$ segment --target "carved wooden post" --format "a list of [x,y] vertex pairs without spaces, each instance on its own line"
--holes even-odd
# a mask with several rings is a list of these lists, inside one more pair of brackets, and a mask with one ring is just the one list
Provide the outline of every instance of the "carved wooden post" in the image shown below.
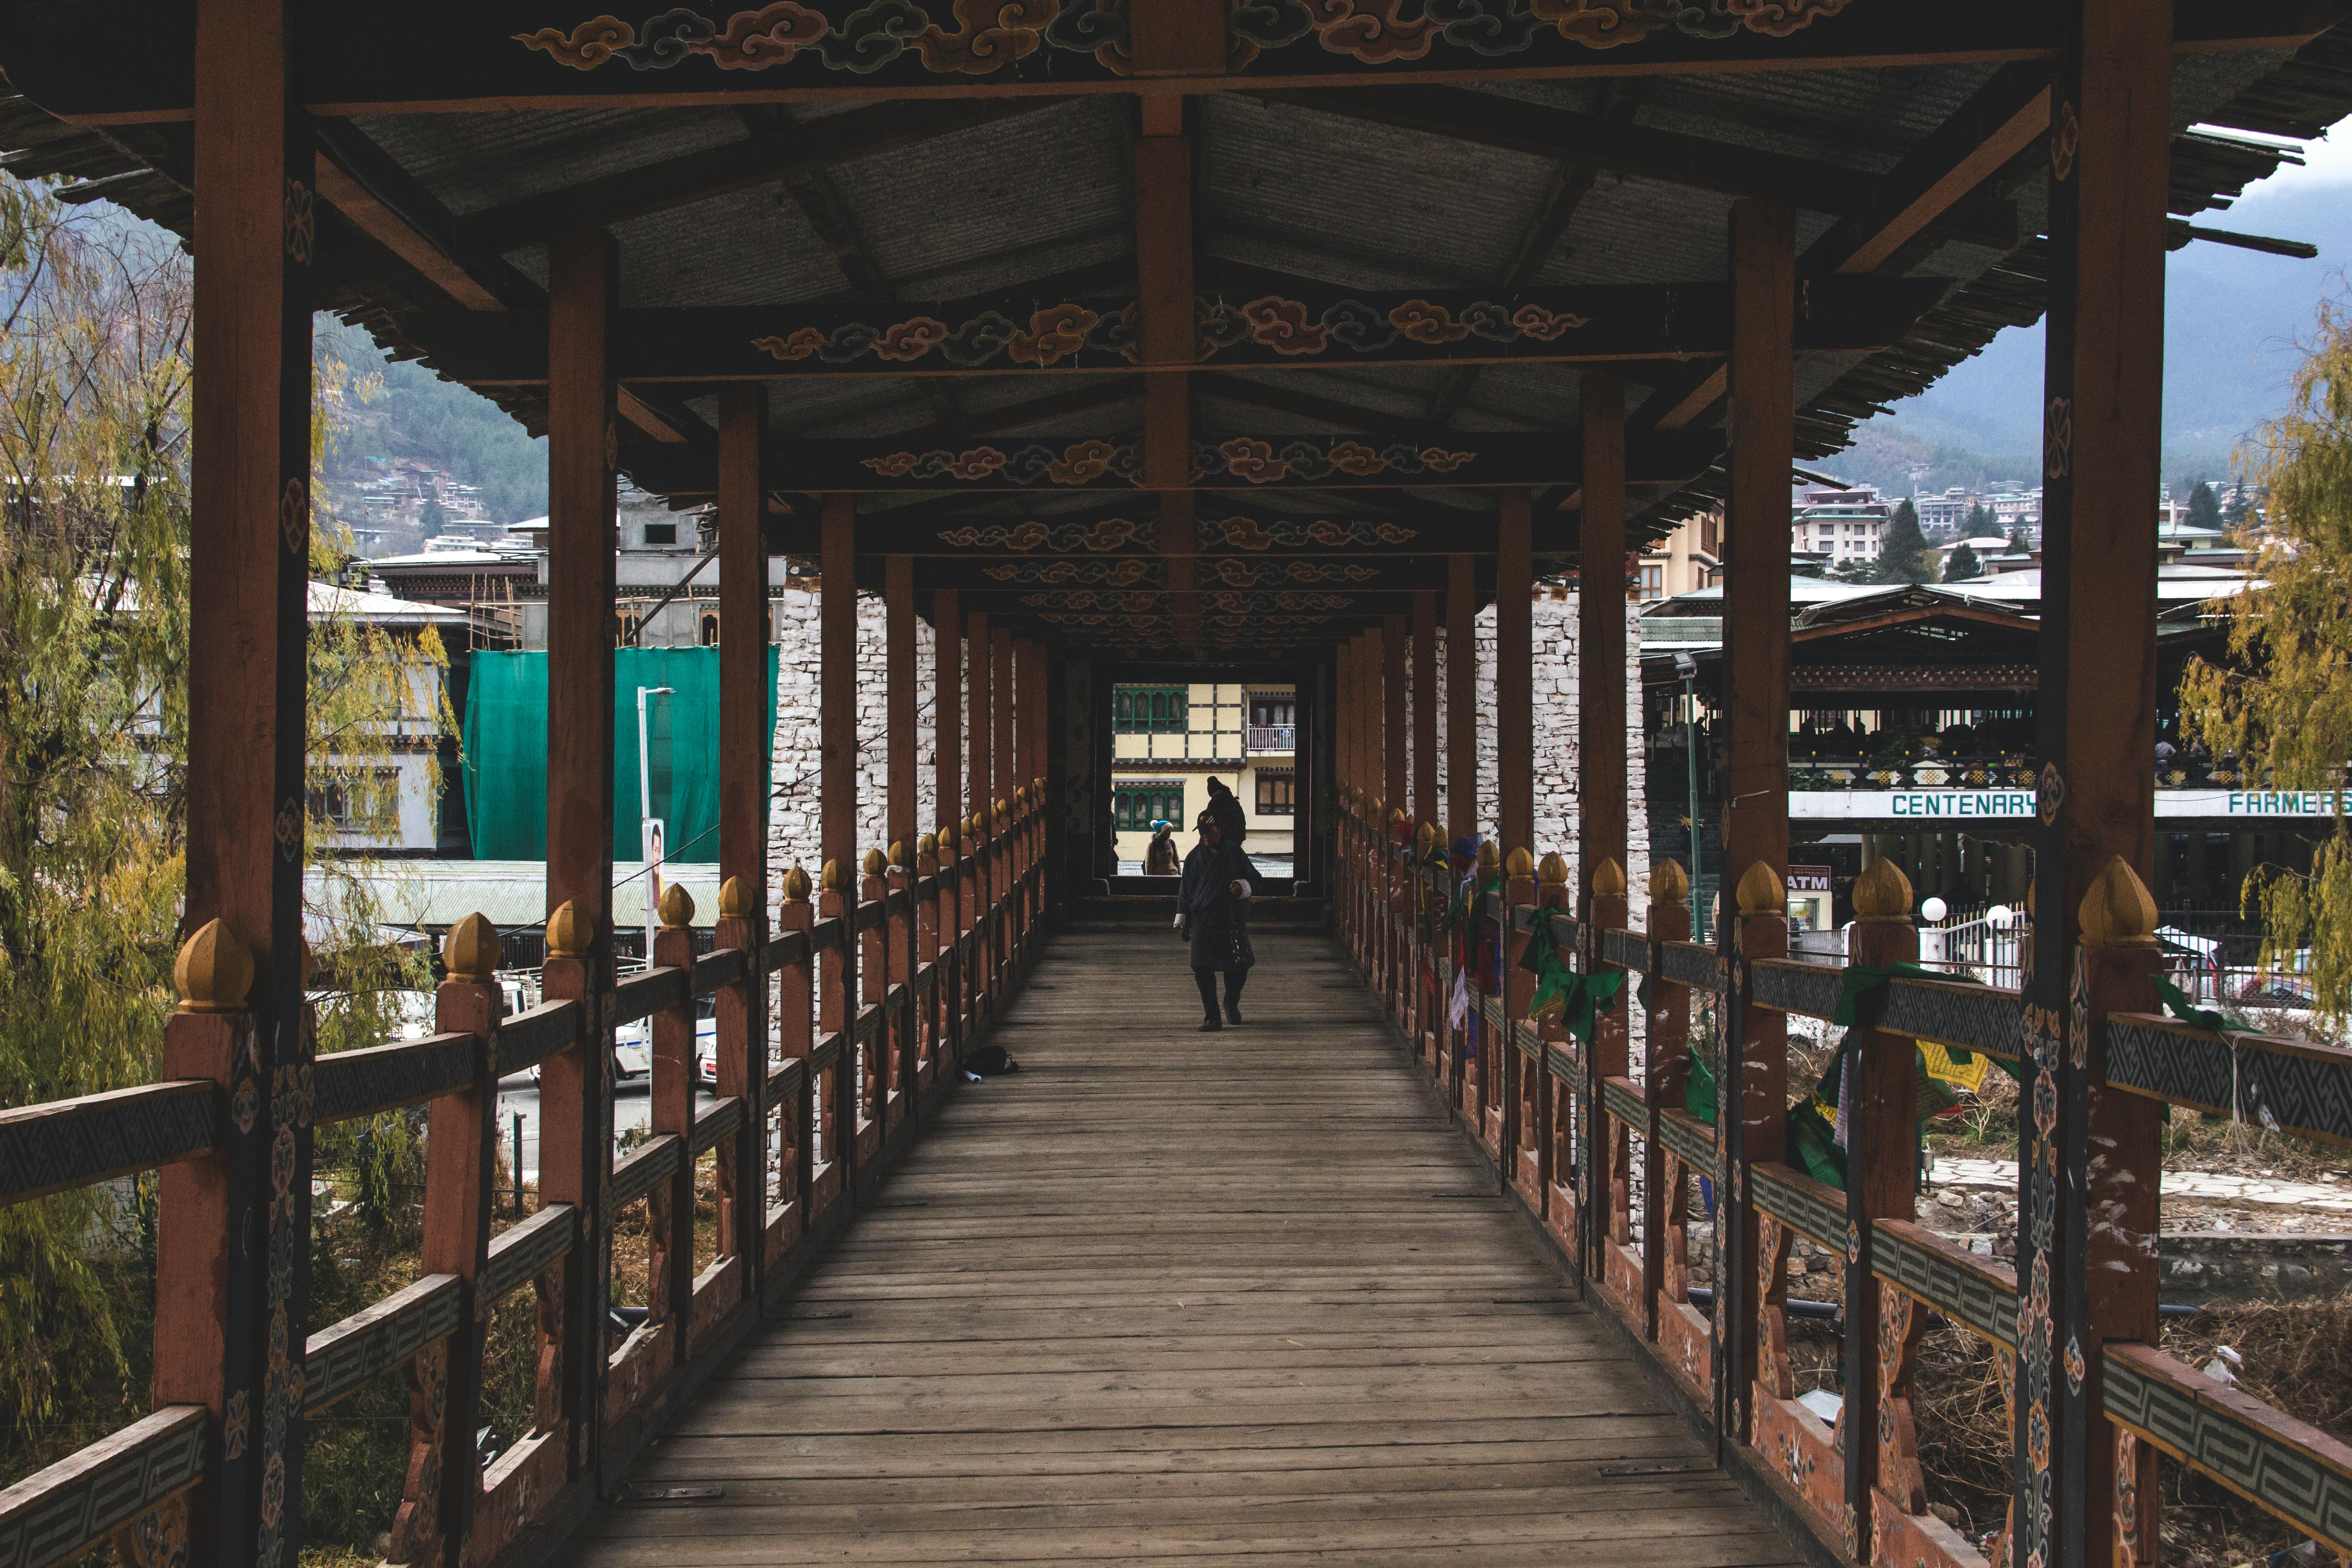
[[[653,1015],[650,1078],[650,1129],[655,1135],[676,1134],[684,1145],[676,1173],[648,1192],[650,1254],[648,1286],[648,1324],[666,1324],[672,1340],[671,1365],[686,1363],[692,1315],[694,1186],[696,1161],[690,1155],[694,1117],[695,1009],[690,994]],[[651,957],[655,967],[679,969],[690,976],[694,960],[692,921],[696,906],[682,884],[673,882],[664,890],[657,910],[659,923]]]
[[926,832],[918,842],[914,874],[919,886],[928,885],[929,890],[917,900],[914,938],[914,968],[910,969],[910,978],[925,964],[933,965],[933,978],[927,998],[917,1001],[915,1032],[919,1041],[915,1084],[918,1094],[935,1079],[940,1060],[941,983],[945,969],[939,965],[942,883],[937,835]]
[[[1649,879],[1648,934],[1651,945],[1652,1005],[1646,1015],[1644,1094],[1646,1111],[1644,1156],[1643,1321],[1645,1337],[1656,1341],[1659,1294],[1669,1289],[1668,1224],[1679,1219],[1683,1199],[1679,1161],[1670,1184],[1660,1132],[1661,1112],[1664,1108],[1681,1109],[1686,1102],[1688,1065],[1689,988],[1657,976],[1662,944],[1690,941],[1687,875],[1677,862],[1664,859],[1654,864]],[[1678,1300],[1686,1287],[1686,1252],[1675,1256],[1673,1289]],[[1675,1239],[1678,1246],[1684,1238],[1677,1225]]]
[[893,840],[885,874],[886,894],[897,900],[897,907],[887,915],[886,927],[889,970],[903,988],[898,1004],[887,1010],[890,1098],[896,1102],[889,1120],[892,1127],[912,1114],[915,1104],[919,1022],[914,988],[916,913],[913,910],[913,872],[907,838]]
[[460,1280],[458,1328],[437,1345],[419,1349],[412,1373],[413,1442],[407,1486],[392,1530],[394,1561],[462,1563],[481,1488],[478,1435],[488,1305],[477,1300],[475,1290],[487,1265],[495,1183],[497,1028],[503,1011],[503,993],[495,977],[500,950],[497,929],[478,911],[451,928],[442,949],[447,976],[436,989],[436,1029],[473,1035],[482,1043],[474,1081],[467,1089],[431,1101],[420,1274],[451,1274]]
[[835,921],[838,939],[819,957],[817,1025],[820,1037],[837,1035],[841,1048],[830,1070],[828,1102],[824,1109],[826,1152],[841,1194],[854,1192],[861,1100],[856,1056],[850,1036],[856,982],[856,946],[851,929],[855,908],[848,892],[848,872],[839,859],[828,859],[823,868],[816,906],[817,921]]
[[2086,1534],[2108,1552],[2099,1559],[2136,1568],[2157,1561],[2161,1502],[2156,1449],[2105,1423],[2100,1357],[2110,1342],[2158,1342],[2158,1251],[2162,1106],[2156,1100],[2107,1087],[2107,1016],[2114,1013],[2158,1013],[2157,910],[2149,890],[2120,856],[2111,858],[2079,905],[2075,1026],[2082,1030],[2087,1097],[2084,1212],[2084,1331],[2098,1354],[2084,1356],[2088,1428],[2086,1507],[2104,1516],[2086,1521]]
[[1518,930],[1515,910],[1534,906],[1536,894],[1535,866],[1531,853],[1523,846],[1510,850],[1506,864],[1502,957],[1501,961],[1502,1023],[1497,1031],[1502,1066],[1496,1086],[1503,1100],[1502,1125],[1496,1129],[1496,1156],[1507,1184],[1525,1188],[1526,1181],[1519,1151],[1522,1124],[1528,1121],[1528,1088],[1532,1076],[1518,1044],[1518,1028],[1532,1001],[1532,979],[1518,963],[1532,935]]
[[[256,1058],[257,1020],[251,1009],[253,955],[225,921],[215,918],[199,928],[180,949],[173,973],[179,1005],[166,1024],[161,1072],[165,1079],[207,1079],[216,1084],[230,1118],[222,1141],[208,1155],[163,1167],[158,1175],[154,1403],[206,1405],[221,1436],[221,1479],[194,1493],[187,1505],[191,1560],[221,1566],[247,1560],[255,1515],[231,1490],[252,1453],[257,1363],[247,1341],[259,1342],[268,1311],[260,1260],[236,1245],[250,1216],[268,1212],[272,1123],[263,1110],[270,1100]],[[223,1539],[239,1528],[248,1532],[247,1543],[232,1551]]]
[[[1751,1291],[1759,1275],[1761,1240],[1747,1176],[1758,1162],[1782,1162],[1786,1155],[1786,1016],[1748,1003],[1748,967],[1759,959],[1786,957],[1785,886],[1776,868],[1758,860],[1742,875],[1737,889],[1738,917],[1734,930],[1737,972],[1730,996],[1734,1033],[1727,1033],[1729,1063],[1718,1082],[1718,1150],[1727,1150],[1729,1162],[1717,1183],[1717,1332],[1724,1337],[1726,1360],[1717,1375],[1728,1381],[1736,1418],[1727,1428],[1743,1441],[1750,1441],[1751,1392],[1760,1373],[1756,1361],[1759,1300]],[[1727,1282],[1734,1295],[1727,1311],[1723,1293]]]
[[[1615,1119],[1605,1114],[1602,1086],[1608,1079],[1626,1077],[1630,1073],[1629,1041],[1624,998],[1621,995],[1605,1009],[1596,1009],[1592,1038],[1586,1051],[1580,1109],[1586,1132],[1580,1153],[1585,1177],[1579,1189],[1590,1199],[1583,1206],[1582,1256],[1589,1278],[1608,1279],[1604,1252],[1612,1217],[1624,1197],[1612,1180],[1627,1135]],[[1612,855],[1591,862],[1587,953],[1589,973],[1615,973],[1617,967],[1600,961],[1602,930],[1624,930],[1629,922],[1628,884],[1622,866]],[[1622,747],[1617,752],[1622,782]]]
[[[1559,1096],[1560,1084],[1549,1065],[1549,1039],[1563,1031],[1549,1024],[1538,1029],[1539,1054],[1529,1069],[1534,1087],[1533,1111],[1525,1141],[1531,1144],[1537,1214],[1550,1218],[1556,1209],[1555,1186],[1560,1176],[1561,1155],[1573,1121]],[[1570,906],[1570,870],[1565,858],[1556,852],[1548,852],[1538,865],[1537,921],[1549,921],[1555,913],[1568,913]]]
[[[784,1111],[785,1134],[792,1143],[791,1195],[798,1209],[800,1232],[806,1233],[817,1206],[813,1189],[814,1171],[820,1139],[826,1162],[838,1158],[834,1099],[814,1077],[804,1077],[802,1089]],[[803,945],[801,956],[778,967],[779,1047],[782,1059],[806,1062],[814,1045],[816,964]],[[778,935],[798,932],[805,942],[814,929],[814,912],[810,903],[811,883],[805,869],[795,864],[783,875]],[[780,1238],[788,1246],[793,1237]]]
[[961,932],[967,941],[959,956],[961,1016],[959,1040],[960,1051],[980,1025],[984,986],[984,966],[975,934],[980,927],[986,889],[984,840],[977,814],[963,818],[960,848],[961,896]]
[[[541,988],[546,1000],[578,1002],[582,1014],[579,1041],[541,1063],[541,1205],[571,1205],[579,1217],[579,1232],[564,1258],[561,1296],[551,1312],[562,1331],[556,1405],[541,1412],[542,1428],[569,1430],[573,1474],[593,1470],[600,1447],[608,1295],[610,1220],[604,1201],[611,1167],[610,1104],[604,1089],[611,1037],[609,994],[596,984],[597,960],[591,923],[569,899],[556,908],[547,922]],[[602,949],[609,959],[608,930]],[[542,1300],[542,1321],[551,1314]]]
[[1475,1136],[1491,1147],[1494,1140],[1487,1130],[1498,1121],[1500,1084],[1496,1032],[1485,1004],[1492,994],[1486,972],[1496,942],[1496,922],[1486,913],[1483,888],[1501,888],[1502,859],[1499,846],[1489,840],[1479,845],[1467,918],[1472,930],[1471,956],[1472,971],[1471,1003],[1477,1018],[1478,1056],[1475,1068],[1477,1095],[1475,1107],[1470,1107]]
[[764,1003],[768,986],[761,973],[765,950],[765,914],[739,877],[729,876],[719,889],[714,949],[743,952],[747,976],[717,993],[714,1037],[717,1096],[742,1100],[745,1113],[737,1133],[719,1146],[718,1163],[718,1257],[738,1260],[740,1299],[756,1300],[764,1249],[758,1243],[767,1205],[763,1136],[768,1075]]
[[[983,913],[992,901],[992,862],[987,851],[989,812],[995,784],[991,730],[993,721],[992,662],[988,618],[983,613],[969,616],[968,667],[969,712],[967,733],[969,751],[964,852],[972,861],[972,930],[982,932]],[[965,990],[975,1028],[992,993],[993,978],[986,955],[987,942],[977,935],[971,945]]]
[[[885,874],[887,863],[881,848],[868,848],[864,858],[856,917],[860,925],[873,920],[871,927],[854,938],[855,950],[859,955],[859,1007],[851,1014],[853,1026],[861,1022],[866,1007],[877,1007],[877,1026],[871,1039],[858,1047],[863,1105],[859,1135],[862,1141],[870,1122],[877,1149],[890,1128],[890,1100],[894,1091],[891,1043],[892,1034],[888,1005],[892,971],[886,922],[881,917],[887,889]],[[872,1152],[861,1147],[861,1158]]]
[[[1910,1037],[1857,1026],[1847,1034],[1847,1196],[1848,1229],[1843,1367],[1846,1500],[1855,1534],[1849,1550],[1866,1562],[1871,1550],[1871,1489],[1878,1480],[1881,1289],[1873,1273],[1874,1226],[1880,1219],[1911,1221],[1916,1213],[1916,1046]],[[1849,940],[1849,966],[1875,968],[1916,962],[1919,950],[1909,883],[1893,861],[1881,858],[1859,876],[1852,891],[1856,918]]]

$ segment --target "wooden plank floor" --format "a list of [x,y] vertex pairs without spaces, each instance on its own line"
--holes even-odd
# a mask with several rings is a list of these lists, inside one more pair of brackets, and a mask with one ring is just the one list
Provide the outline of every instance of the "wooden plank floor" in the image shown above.
[[[605,1507],[566,1547],[565,1560],[604,1568],[816,1563],[1091,1563],[1180,1561],[1189,1568],[1315,1562],[1359,1565],[1640,1564],[1648,1568],[1794,1563],[1791,1548],[1718,1473],[1478,1173],[1328,938],[1265,931],[1239,1028],[1203,1035],[1181,948],[1169,932],[1080,928],[1055,936],[997,1037],[1024,1065],[1020,1075],[966,1087],[802,1289],[635,1467],[635,1483],[720,1485],[716,1501]],[[1603,1467],[1689,1462],[1692,1473],[1608,1477]]]

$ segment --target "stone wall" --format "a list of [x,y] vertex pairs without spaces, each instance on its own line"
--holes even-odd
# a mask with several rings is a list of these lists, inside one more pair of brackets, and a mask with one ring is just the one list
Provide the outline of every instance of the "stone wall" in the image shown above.
[[[776,726],[773,737],[769,868],[772,908],[780,901],[782,874],[796,863],[816,877],[823,862],[818,800],[822,753],[819,594],[797,579],[775,600],[775,632],[779,644]],[[885,606],[878,595],[858,595],[856,731],[858,743],[857,843],[859,859],[869,847],[887,848],[887,760],[882,742],[887,690]],[[917,775],[916,837],[940,826],[936,793],[936,634],[927,623],[916,617]]]

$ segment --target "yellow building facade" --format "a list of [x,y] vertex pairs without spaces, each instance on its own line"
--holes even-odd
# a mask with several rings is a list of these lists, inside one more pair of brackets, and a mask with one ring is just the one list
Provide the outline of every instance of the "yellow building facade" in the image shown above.
[[1246,849],[1269,875],[1288,875],[1296,814],[1304,805],[1297,797],[1296,689],[1287,684],[1174,683],[1116,685],[1112,692],[1113,766],[1112,795],[1117,857],[1125,874],[1140,874],[1154,820],[1176,824],[1181,854],[1197,842],[1191,826],[1209,802],[1208,781],[1214,777],[1232,788],[1248,817]]

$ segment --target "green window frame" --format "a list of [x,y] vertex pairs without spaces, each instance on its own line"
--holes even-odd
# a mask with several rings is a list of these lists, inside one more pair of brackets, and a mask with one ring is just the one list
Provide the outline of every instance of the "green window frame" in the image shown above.
[[1114,689],[1113,729],[1115,733],[1183,733],[1188,728],[1188,689],[1181,686],[1160,687],[1123,686]]
[[1115,785],[1114,797],[1114,820],[1117,830],[1149,832],[1154,820],[1166,819],[1181,826],[1184,788],[1181,783],[1156,782]]

